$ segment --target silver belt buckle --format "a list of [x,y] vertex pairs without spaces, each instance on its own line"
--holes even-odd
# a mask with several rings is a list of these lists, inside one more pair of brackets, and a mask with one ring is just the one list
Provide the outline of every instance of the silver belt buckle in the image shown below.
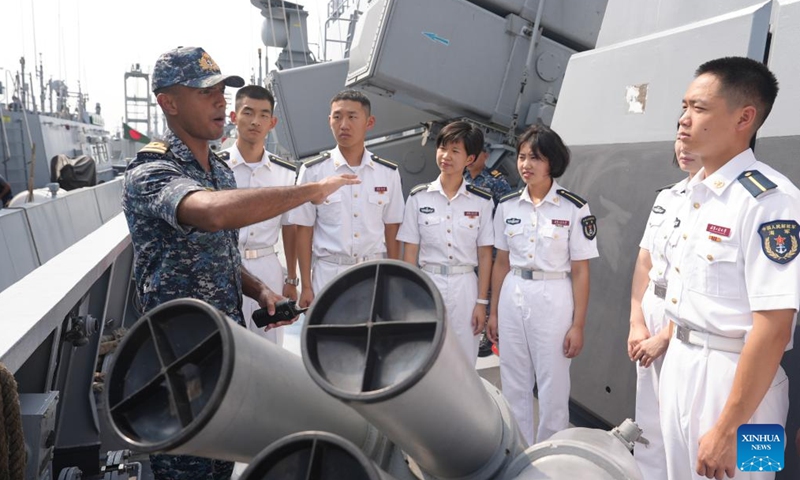
[[664,285],[654,284],[654,294],[659,298],[664,299],[666,295],[667,287],[668,286]]
[[258,258],[258,254],[257,250],[245,250],[245,259],[256,259]]
[[532,280],[533,278],[533,270],[529,269],[521,269],[521,278],[528,280]]
[[678,325],[676,331],[676,338],[685,343],[689,343],[689,334],[690,330],[688,328]]

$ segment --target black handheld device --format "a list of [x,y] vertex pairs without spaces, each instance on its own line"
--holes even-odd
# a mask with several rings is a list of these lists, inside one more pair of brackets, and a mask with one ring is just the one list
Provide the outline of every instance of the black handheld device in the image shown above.
[[267,308],[261,308],[253,312],[252,317],[253,322],[260,328],[263,328],[270,324],[273,324],[282,321],[288,321],[294,318],[301,313],[305,312],[308,308],[298,308],[295,301],[288,299],[284,299],[275,304],[275,314],[271,316],[269,314]]

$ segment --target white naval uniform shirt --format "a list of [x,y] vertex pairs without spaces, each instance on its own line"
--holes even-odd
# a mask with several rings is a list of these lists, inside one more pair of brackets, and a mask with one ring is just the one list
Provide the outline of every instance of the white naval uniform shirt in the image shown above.
[[[672,267],[668,273],[668,286],[666,298],[666,316],[677,324],[723,336],[742,337],[752,329],[752,312],[781,309],[797,309],[800,302],[800,261],[796,258],[782,264],[772,260],[781,256],[776,249],[796,255],[799,241],[797,223],[800,219],[800,191],[783,175],[755,158],[752,150],[748,149],[735,157],[721,168],[706,178],[704,169],[700,170],[687,185],[687,195],[678,212],[680,223],[675,239]],[[744,171],[757,171],[778,186],[755,197],[737,179]],[[763,236],[758,232],[763,229],[767,232],[772,231],[772,242],[768,232]],[[786,250],[782,250],[776,242],[777,237]],[[793,346],[791,340],[786,350]]]
[[652,267],[649,272],[649,277],[652,282],[660,284],[666,284],[666,276],[671,256],[671,244],[669,240],[674,233],[676,220],[676,211],[680,205],[685,193],[686,186],[689,181],[688,177],[673,186],[660,191],[657,196],[650,214],[644,234],[639,246],[650,253]]
[[548,272],[571,272],[571,262],[599,257],[595,238],[589,239],[584,233],[581,221],[591,216],[588,204],[579,207],[556,192],[563,189],[554,180],[550,190],[544,199],[535,206],[526,187],[521,194],[498,204],[494,219],[495,247],[501,250],[509,251],[510,266]]
[[407,202],[404,219],[396,239],[401,241],[419,245],[419,265],[478,265],[478,252],[477,247],[493,245],[492,211],[494,204],[492,198],[485,198],[468,190],[466,181],[462,181],[460,188],[452,199],[448,199],[442,188],[440,176],[433,182],[410,195]]
[[[270,160],[271,153],[265,150],[260,163],[257,167],[253,168],[245,162],[236,144],[225,151],[231,155],[225,162],[233,171],[238,188],[271,187],[282,187],[294,185],[296,172],[290,169],[275,163]],[[239,247],[242,252],[246,249],[258,249],[272,246],[277,243],[281,225],[289,225],[289,211],[281,215],[240,229],[239,234]]]
[[385,253],[385,224],[400,224],[403,219],[404,206],[399,171],[372,159],[374,155],[365,149],[360,167],[350,167],[337,147],[329,152],[330,157],[321,161],[310,161],[310,166],[304,164],[299,171],[298,185],[318,181],[337,174],[357,174],[361,184],[344,186],[332,194],[320,206],[307,203],[293,210],[289,217],[291,224],[314,227],[312,251],[315,258],[323,258],[330,255],[344,255],[357,258]]

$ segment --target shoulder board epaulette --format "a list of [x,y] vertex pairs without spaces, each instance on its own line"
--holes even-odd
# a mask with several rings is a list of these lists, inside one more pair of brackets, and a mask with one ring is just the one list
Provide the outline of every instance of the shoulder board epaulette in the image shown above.
[[415,195],[415,194],[425,190],[429,187],[430,183],[425,183],[416,186],[412,188],[409,194],[411,196]]
[[656,193],[660,193],[662,191],[670,189],[676,185],[678,183],[673,183],[661,187],[657,189],[656,188]]
[[150,153],[165,154],[169,150],[169,146],[165,143],[156,141],[157,142],[152,142],[147,145],[138,151],[141,153]]
[[565,198],[575,205],[578,208],[582,208],[587,202],[580,197],[564,189],[558,189],[557,194]]
[[466,186],[466,190],[482,198],[492,200],[492,193],[482,188],[470,184]]
[[373,154],[371,158],[375,162],[395,170],[398,168],[398,165],[390,161],[381,158],[376,155]]
[[498,178],[502,176],[502,173],[497,170],[492,170],[490,173],[492,177]]
[[757,198],[763,194],[777,187],[777,185],[757,170],[750,170],[744,172],[737,178],[739,181],[752,196]]
[[330,153],[328,152],[323,152],[318,156],[309,160],[304,162],[304,164],[306,168],[311,167],[320,163],[329,158],[330,158]]
[[228,151],[224,151],[216,153],[216,156],[221,160],[227,162],[230,158],[230,152]]
[[268,155],[271,162],[278,165],[296,172],[298,168],[292,163],[274,155]]
[[520,189],[516,191],[508,194],[504,196],[499,199],[498,203],[502,203],[513,198],[518,197],[522,194],[523,190],[524,189]]

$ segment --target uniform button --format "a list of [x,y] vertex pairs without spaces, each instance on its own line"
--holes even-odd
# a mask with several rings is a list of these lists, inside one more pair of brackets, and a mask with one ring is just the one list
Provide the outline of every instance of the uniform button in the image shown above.
[[448,243],[447,246],[450,247],[452,246],[451,243]]
[[354,193],[354,198],[358,198],[358,194],[356,193]]
[[671,301],[673,304],[677,304],[677,300],[676,298],[672,298]]
[[676,272],[679,273],[680,273],[680,269],[677,267],[675,267]]
[[658,274],[660,276],[664,275],[663,274],[663,271],[659,271]]
[[428,221],[425,221],[425,225],[428,225]]
[[449,203],[448,201],[447,206],[450,206],[450,202]]
[[358,213],[354,213],[354,217],[358,217]]
[[380,199],[378,202],[378,205],[382,205],[383,203]]
[[695,209],[699,209],[700,207],[700,203],[697,203],[697,202],[693,204],[693,206]]
[[529,253],[528,258],[533,258],[532,254],[530,254]]
[[449,256],[448,258],[452,260],[453,258],[453,256]]
[[354,235],[355,238],[358,238],[359,236],[358,232],[357,234],[356,232]]
[[470,223],[469,228],[473,228],[473,225],[471,224]]
[[713,261],[714,258],[713,255],[710,254],[706,256],[707,260],[712,261]]
[[447,229],[447,233],[451,233],[451,230],[449,229]]
[[666,258],[665,257],[662,253],[660,256],[660,257],[662,260]]
[[445,217],[449,220],[450,218],[449,214],[448,216]]
[[558,239],[559,238],[558,234],[554,234],[553,238],[556,239]]
[[683,239],[687,239],[688,237],[688,235],[684,233],[682,236]]
[[254,236],[254,232],[250,232],[249,236],[250,234],[250,236]]
[[530,237],[530,242],[533,243],[535,241],[533,237],[531,239]]

